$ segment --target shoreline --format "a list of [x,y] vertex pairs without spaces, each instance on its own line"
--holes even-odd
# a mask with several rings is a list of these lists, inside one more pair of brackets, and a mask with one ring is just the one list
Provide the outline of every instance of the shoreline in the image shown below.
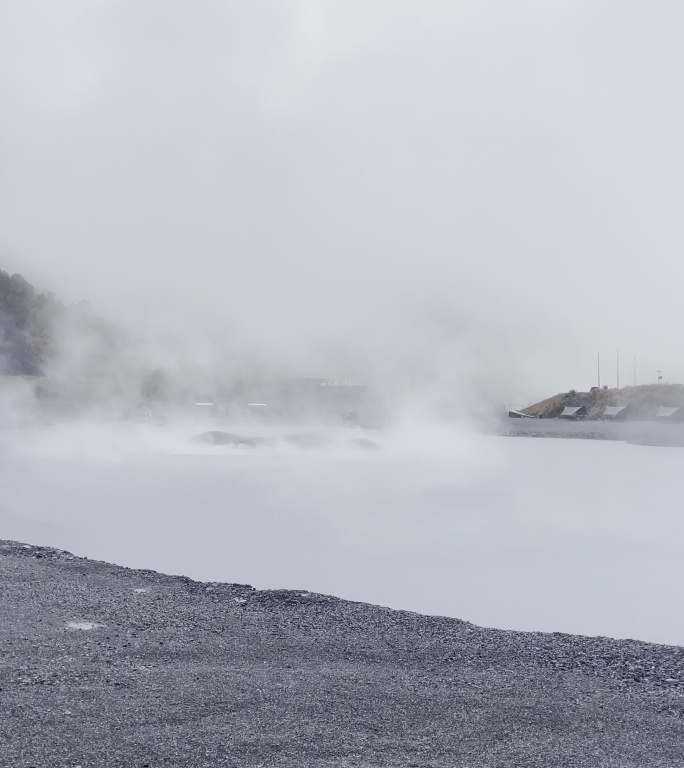
[[684,447],[684,423],[665,423],[645,420],[639,421],[580,420],[574,421],[559,419],[529,418],[505,418],[500,425],[499,432],[500,436],[517,437],[528,437],[605,440],[626,442],[634,444],[667,447]]
[[50,548],[0,540],[0,579],[5,622],[0,625],[0,700],[7,715],[0,724],[0,765],[156,766],[340,766],[490,766],[494,764],[600,766],[670,766],[684,763],[684,648],[627,640],[485,629],[460,620],[398,611],[307,592],[257,589],[244,585],[209,583],[93,561]]

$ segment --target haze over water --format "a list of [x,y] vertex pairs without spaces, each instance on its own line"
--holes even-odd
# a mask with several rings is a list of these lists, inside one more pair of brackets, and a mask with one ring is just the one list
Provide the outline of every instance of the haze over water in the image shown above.
[[413,424],[378,437],[383,449],[370,454],[339,446],[320,450],[199,447],[186,444],[183,434],[117,427],[108,431],[89,425],[56,430],[5,446],[0,460],[0,522],[4,537],[68,549],[82,556],[207,580],[248,583],[260,589],[287,588],[320,592],[407,610],[451,616],[499,628],[607,635],[684,645],[684,619],[678,608],[684,569],[681,548],[684,526],[680,506],[672,501],[684,492],[680,467],[684,450],[651,448],[609,442],[481,436],[463,429]]
[[[684,6],[681,2],[502,0],[286,0],[282,2],[155,0],[5,0],[0,12],[0,269],[20,273],[40,291],[54,291],[66,304],[92,303],[42,320],[38,336],[26,333],[27,317],[0,304],[0,372],[11,372],[0,388],[0,536],[70,549],[80,555],[206,579],[247,582],[259,588],[292,587],[510,628],[578,632],[684,643],[679,594],[682,577],[682,450],[579,441],[504,439],[454,425],[453,417],[523,406],[559,392],[596,385],[600,352],[603,384],[617,384],[619,348],[623,382],[684,381],[681,347],[684,233],[682,229]],[[102,423],[138,409],[143,383],[156,375],[168,382],[172,407],[190,406],[214,392],[246,393],[252,379],[354,381],[381,393],[390,415],[377,452],[352,450],[336,432],[331,446],[309,451],[280,445],[250,451],[196,446],[188,441],[201,428]],[[34,429],[32,385],[16,374],[19,348],[45,350],[42,418],[91,415],[92,419]]]

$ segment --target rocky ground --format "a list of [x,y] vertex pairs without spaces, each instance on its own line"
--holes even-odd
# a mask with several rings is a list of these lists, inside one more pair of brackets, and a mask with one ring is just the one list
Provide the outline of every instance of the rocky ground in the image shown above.
[[205,583],[81,559],[64,552],[3,541],[0,550],[0,765],[27,768],[184,767],[235,766],[368,768],[372,766],[459,767],[584,766],[633,768],[684,766],[684,649],[631,641],[486,630],[461,621],[395,611],[306,592],[257,591],[248,586]]

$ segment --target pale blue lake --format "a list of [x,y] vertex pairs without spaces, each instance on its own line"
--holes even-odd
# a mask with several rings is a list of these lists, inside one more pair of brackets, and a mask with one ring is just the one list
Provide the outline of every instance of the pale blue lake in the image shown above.
[[0,446],[0,537],[59,547],[90,558],[212,581],[249,583],[258,588],[291,588],[325,593],[411,611],[452,616],[493,627],[605,635],[684,645],[684,614],[680,607],[684,579],[684,449],[647,447],[598,441],[487,437],[444,428],[406,430],[378,437],[382,449],[375,452],[355,451],[341,446],[318,450],[193,448],[182,431],[146,433],[101,427],[4,433]]

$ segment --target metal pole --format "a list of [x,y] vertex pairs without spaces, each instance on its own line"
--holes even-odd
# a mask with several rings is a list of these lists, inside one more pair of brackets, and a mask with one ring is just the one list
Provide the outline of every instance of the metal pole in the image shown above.
[[617,389],[621,388],[620,387],[620,380],[619,359],[619,348],[617,348],[616,365],[616,373]]
[[636,386],[636,356],[634,357],[633,374],[633,384],[635,388]]
[[598,385],[599,390],[601,387],[601,380],[600,359],[600,352],[598,352],[597,355],[597,363]]

